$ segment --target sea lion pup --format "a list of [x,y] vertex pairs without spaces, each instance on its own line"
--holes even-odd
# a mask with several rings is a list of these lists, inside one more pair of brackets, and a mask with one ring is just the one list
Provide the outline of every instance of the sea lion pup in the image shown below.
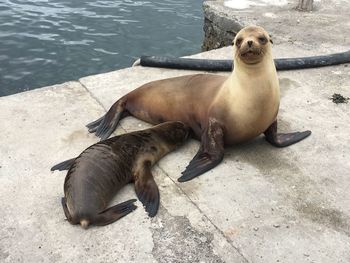
[[135,199],[127,201],[106,209],[108,204],[119,189],[131,182],[135,182],[135,189],[137,196],[144,206],[150,217],[155,216],[158,210],[159,204],[159,191],[151,172],[151,167],[166,154],[174,149],[185,141],[188,136],[189,129],[182,122],[167,122],[146,130],[129,133],[111,138],[93,145],[84,150],[78,157],[63,162],[52,167],[51,170],[62,170],[69,169],[64,182],[64,192],[65,196],[62,200],[62,204],[65,215],[71,224],[79,224],[85,229],[91,224],[102,226],[112,223],[136,209],[134,203]]
[[280,102],[279,84],[271,49],[272,42],[268,34],[263,28],[256,26],[249,26],[239,31],[234,40],[234,69],[229,77],[207,74],[200,74],[183,76],[155,81],[145,84],[124,96],[115,103],[103,117],[87,125],[90,131],[103,139],[108,137],[115,129],[120,119],[126,116],[131,115],[150,123],[160,123],[164,121],[175,120],[181,121],[188,125],[194,133],[194,137],[201,140],[201,145],[199,150],[178,180],[181,182],[189,180],[207,171],[220,163],[224,155],[224,145],[231,145],[244,142],[264,133],[268,142],[277,147],[284,147],[296,143],[310,135],[310,131],[281,134],[277,134],[277,123],[276,119]]

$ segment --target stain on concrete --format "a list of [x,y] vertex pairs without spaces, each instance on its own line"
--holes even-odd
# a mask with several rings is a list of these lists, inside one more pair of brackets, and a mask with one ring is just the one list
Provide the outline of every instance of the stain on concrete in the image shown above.
[[83,138],[87,138],[89,137],[87,132],[85,131],[87,130],[79,129],[81,130],[77,130],[73,132],[69,135],[64,138],[62,138],[62,141],[69,143],[71,142],[75,142],[80,139]]
[[349,99],[348,97],[344,97],[344,96],[338,93],[334,93],[330,99],[331,99],[333,103],[337,104],[344,103],[348,103]]
[[279,78],[280,90],[281,97],[284,97],[289,90],[295,88],[297,88],[301,86],[298,82],[288,78]]
[[[259,176],[263,176],[268,181],[276,186],[276,188],[284,198],[286,204],[289,204],[287,209],[292,208],[302,218],[313,221],[318,224],[346,235],[350,237],[350,217],[338,210],[332,207],[332,205],[325,197],[322,191],[317,185],[317,183],[304,173],[298,166],[299,160],[299,156],[290,153],[286,154],[282,152],[283,150],[272,147],[256,140],[254,146],[252,142],[246,147],[240,157],[238,157],[239,161],[248,163],[258,169],[260,172]],[[291,211],[287,211],[286,214],[287,215]]]
[[[335,230],[336,231],[341,232],[345,234],[350,237],[350,217],[349,217],[340,211],[336,209],[332,208],[327,208],[323,207],[316,203],[306,202],[298,206],[297,210],[305,217],[316,223],[326,226]],[[328,204],[323,205],[328,207]]]
[[181,216],[171,216],[163,206],[161,206],[152,226],[153,238],[154,246],[152,252],[153,255],[156,260],[161,263],[188,262],[213,262],[217,263],[224,262],[221,258],[214,254],[212,245],[211,243],[213,239],[213,234],[208,232],[199,232],[191,226],[188,218]]
[[8,258],[10,254],[6,251],[4,251],[0,246],[0,261],[5,260]]

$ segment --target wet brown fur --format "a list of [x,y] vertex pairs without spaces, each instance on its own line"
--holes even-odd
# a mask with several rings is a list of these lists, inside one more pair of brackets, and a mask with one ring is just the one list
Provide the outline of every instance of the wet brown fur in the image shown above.
[[132,115],[147,122],[155,124],[167,121],[180,120],[192,128],[196,138],[200,139],[202,133],[203,127],[207,125],[208,108],[212,105],[213,99],[217,94],[221,86],[225,82],[226,77],[208,74],[199,74],[195,75],[184,76],[161,80],[154,82],[150,82],[128,94],[123,100],[125,100],[125,109]]
[[[150,123],[157,124],[162,122],[179,120],[187,124],[193,131],[196,139],[200,139],[208,126],[208,118],[213,118],[222,124],[225,131],[225,144],[231,144],[243,142],[255,137],[265,131],[275,119],[278,111],[279,101],[279,89],[277,75],[272,57],[268,34],[261,27],[247,27],[237,34],[236,39],[243,38],[242,42],[239,47],[235,46],[234,62],[235,66],[234,70],[230,77],[211,74],[200,74],[183,76],[150,82],[129,93],[118,101],[111,110],[115,112],[117,107],[121,107],[131,115]],[[259,50],[259,55],[255,56],[254,63],[250,63],[253,59],[248,57],[243,60],[240,54],[241,50],[247,50],[247,44],[249,40],[253,41],[254,50]],[[267,37],[267,43],[261,44],[257,39],[261,36]]]
[[81,224],[85,229],[89,224],[102,225],[111,223],[135,209],[131,202],[125,204],[113,211],[113,206],[109,211],[105,210],[108,204],[119,189],[131,182],[135,182],[135,190],[140,200],[145,206],[151,217],[154,216],[157,211],[159,203],[159,193],[151,172],[151,168],[158,160],[184,142],[188,135],[188,129],[182,122],[168,122],[146,130],[129,133],[102,141],[91,146],[82,152],[74,161],[70,166],[64,184],[64,189],[65,197],[62,201],[64,211],[69,222],[73,224]]

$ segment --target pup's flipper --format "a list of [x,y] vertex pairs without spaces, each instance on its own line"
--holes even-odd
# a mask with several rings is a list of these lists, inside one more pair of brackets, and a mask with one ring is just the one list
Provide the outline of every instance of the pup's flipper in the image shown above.
[[277,121],[275,121],[264,133],[268,142],[277,147],[285,147],[296,143],[304,139],[310,135],[312,131],[306,130],[308,131],[289,133],[277,133]]
[[58,170],[60,171],[65,170],[69,170],[69,169],[74,162],[76,158],[72,158],[72,159],[67,160],[57,164],[53,166],[50,170],[53,171]]
[[224,154],[224,137],[223,130],[221,126],[218,122],[213,119],[209,119],[208,128],[204,132],[201,139],[201,144],[200,148],[197,153],[189,164],[186,168],[182,173],[182,176],[177,181],[182,182],[188,181],[202,174],[211,169],[217,165],[222,161]]
[[154,217],[157,213],[159,206],[160,199],[159,194],[159,190],[151,172],[150,164],[146,162],[146,164],[138,171],[136,171],[135,182],[135,191],[139,200],[140,200],[145,207],[146,211],[150,217]]
[[98,226],[102,226],[110,224],[116,221],[130,213],[136,209],[138,207],[133,203],[136,202],[136,199],[131,199],[129,200],[124,202],[116,205],[105,210],[101,212],[96,216],[94,217],[93,222],[88,222],[90,223]]

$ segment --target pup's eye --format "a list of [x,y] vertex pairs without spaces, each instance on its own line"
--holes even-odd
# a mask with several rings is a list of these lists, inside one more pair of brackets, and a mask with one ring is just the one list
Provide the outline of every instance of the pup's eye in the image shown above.
[[235,44],[237,45],[235,46],[240,46],[242,42],[242,38],[238,38],[240,39],[237,39]]
[[258,39],[261,44],[263,44],[267,43],[267,41],[266,37],[259,37]]

